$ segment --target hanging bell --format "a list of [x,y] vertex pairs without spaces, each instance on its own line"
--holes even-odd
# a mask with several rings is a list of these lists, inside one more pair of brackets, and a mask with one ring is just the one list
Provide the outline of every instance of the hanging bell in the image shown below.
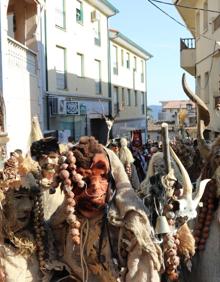
[[170,229],[169,225],[167,221],[167,218],[164,216],[158,216],[157,219],[156,223],[155,232],[157,234],[161,234],[170,233]]

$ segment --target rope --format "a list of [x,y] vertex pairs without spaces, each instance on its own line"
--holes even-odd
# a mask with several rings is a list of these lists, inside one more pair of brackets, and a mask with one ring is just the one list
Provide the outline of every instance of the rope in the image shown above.
[[[86,243],[88,238],[89,230],[89,223],[88,219],[86,219],[83,224],[81,228],[80,235],[81,240],[80,243],[80,258],[82,270],[83,278],[83,282],[88,282],[88,268],[84,255],[84,251]],[[83,232],[85,228],[85,236],[83,241]]]

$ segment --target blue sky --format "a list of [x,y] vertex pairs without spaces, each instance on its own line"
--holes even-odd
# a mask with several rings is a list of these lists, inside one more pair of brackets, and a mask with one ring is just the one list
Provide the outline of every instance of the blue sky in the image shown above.
[[[159,101],[166,100],[170,100],[187,99],[187,98],[182,89],[181,82],[181,77],[184,70],[180,68],[180,38],[191,38],[192,36],[189,31],[169,18],[157,9],[146,0],[109,0],[119,11],[119,13],[110,19],[110,27],[119,30],[120,32],[152,54],[154,56],[147,62],[147,68],[148,72],[147,77],[148,105],[161,105]],[[183,22],[175,7],[171,6],[154,3],[179,21]],[[187,75],[187,80],[190,86],[194,88],[194,79],[189,75]],[[172,0],[165,0],[169,3],[172,3]]]

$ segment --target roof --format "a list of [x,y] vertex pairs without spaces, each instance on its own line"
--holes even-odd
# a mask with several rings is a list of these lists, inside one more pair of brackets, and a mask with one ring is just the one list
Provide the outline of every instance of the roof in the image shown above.
[[110,3],[109,1],[105,0],[87,0],[89,3],[101,11],[109,17],[114,15],[120,12],[119,11],[119,10]]
[[165,109],[178,109],[183,108],[181,109],[187,108],[187,104],[191,104],[193,109],[194,107],[195,109],[195,103],[194,103],[190,100],[171,100],[169,101],[161,101],[162,105],[162,108]]
[[135,53],[141,57],[142,57],[145,59],[149,59],[153,57],[153,55],[152,55],[143,48],[134,42],[117,30],[113,29],[109,29],[109,36],[111,40],[120,45],[126,48]]

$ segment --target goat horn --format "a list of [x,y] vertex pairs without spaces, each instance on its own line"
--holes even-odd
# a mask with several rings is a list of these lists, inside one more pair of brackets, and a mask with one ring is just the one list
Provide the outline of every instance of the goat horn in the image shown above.
[[211,179],[205,179],[201,181],[199,186],[198,191],[193,201],[194,201],[195,206],[199,206],[198,205],[202,197],[205,190],[205,188],[207,184]]
[[199,119],[205,120],[204,121],[205,126],[207,126],[209,124],[210,120],[210,116],[208,108],[205,103],[204,103],[202,99],[201,99],[195,94],[190,90],[186,82],[185,75],[185,73],[183,73],[182,78],[182,86],[185,93],[189,98],[191,100],[197,105],[198,109]]
[[183,184],[183,197],[187,198],[188,196],[192,197],[192,184],[189,176],[188,173],[178,157],[170,145],[170,151],[174,159],[179,167],[180,170],[182,174]]

